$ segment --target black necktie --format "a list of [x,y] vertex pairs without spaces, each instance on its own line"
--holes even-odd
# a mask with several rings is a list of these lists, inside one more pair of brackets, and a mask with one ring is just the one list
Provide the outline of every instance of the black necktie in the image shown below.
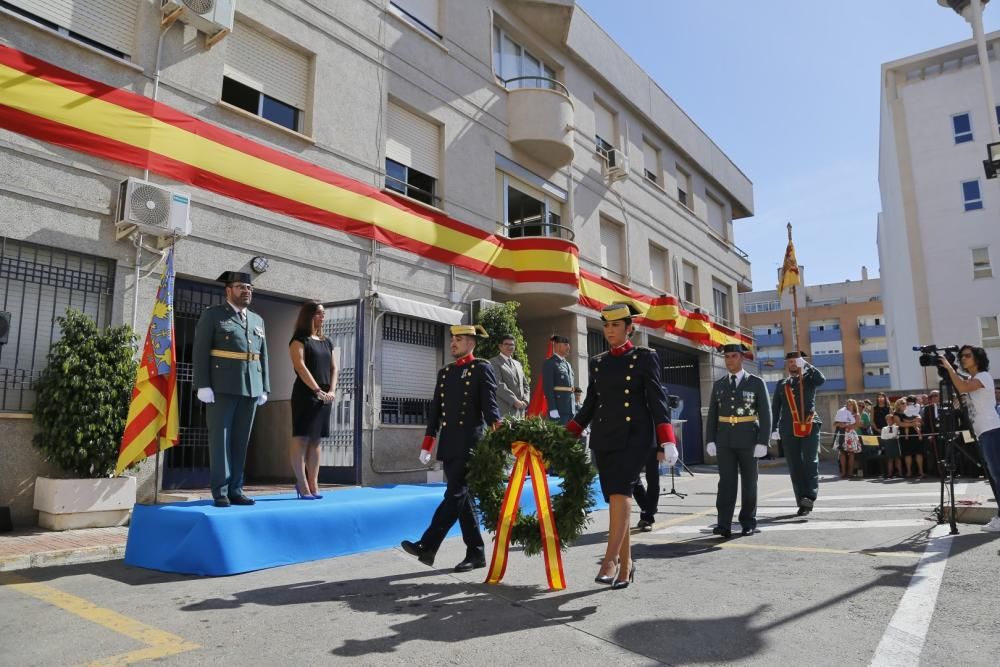
[[730,376],[730,381],[731,389],[734,393],[736,391],[737,383],[737,376],[734,374]]

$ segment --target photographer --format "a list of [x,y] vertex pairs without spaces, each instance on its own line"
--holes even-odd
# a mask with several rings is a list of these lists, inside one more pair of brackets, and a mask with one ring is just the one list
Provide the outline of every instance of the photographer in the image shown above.
[[[938,363],[947,373],[958,392],[968,394],[967,407],[987,469],[987,474],[995,497],[997,497],[997,480],[1000,473],[1000,417],[997,413],[993,379],[988,372],[989,360],[983,348],[964,344],[959,351],[959,362],[968,378],[961,377],[952,364],[943,356],[939,357]],[[1000,532],[1000,516],[996,516],[982,530],[989,532]]]

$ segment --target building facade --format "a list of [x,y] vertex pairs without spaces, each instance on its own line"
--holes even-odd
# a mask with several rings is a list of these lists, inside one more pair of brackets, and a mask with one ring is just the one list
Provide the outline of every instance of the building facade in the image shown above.
[[[992,259],[1000,260],[1000,228],[996,225],[1000,208],[1000,181],[984,178],[985,145],[991,141],[990,123],[1000,123],[1000,109],[987,109],[978,55],[972,39],[884,64],[882,68],[879,178],[882,206],[878,221],[878,243],[884,302],[889,326],[889,358],[894,380],[900,387],[920,387],[936,382],[936,373],[919,368],[913,346],[926,344],[951,345],[968,343],[985,346],[990,354],[1000,352],[1000,291]],[[996,60],[1000,47],[1000,32],[987,35],[993,87],[1000,86]]]
[[[786,352],[801,350],[810,354],[810,362],[823,372],[827,380],[819,389],[820,393],[857,395],[891,389],[893,384],[889,366],[886,319],[883,310],[880,279],[867,277],[867,269],[863,268],[861,280],[809,286],[798,286],[797,341],[793,333],[792,298],[790,289],[779,296],[777,290],[754,291],[739,296],[744,325],[752,330],[756,345],[756,363],[771,392],[784,374],[784,359]],[[805,270],[800,266],[800,274],[805,285]]]
[[207,24],[188,13],[171,22],[185,1],[123,0],[97,17],[70,0],[0,2],[0,85],[0,117],[0,237],[0,309],[11,314],[9,342],[0,349],[0,444],[18,464],[17,473],[0,478],[0,505],[11,505],[22,522],[30,512],[31,478],[44,467],[30,448],[32,385],[58,332],[53,319],[68,307],[81,308],[102,323],[129,323],[145,331],[161,271],[156,238],[118,237],[119,184],[129,176],[190,197],[190,233],[176,239],[176,315],[182,419],[181,443],[164,454],[162,488],[202,487],[208,477],[204,416],[190,383],[190,340],[200,311],[223,297],[215,278],[222,270],[255,270],[254,310],[263,315],[270,343],[272,392],[255,423],[247,472],[252,480],[286,478],[293,368],[285,352],[299,304],[308,297],[327,304],[326,332],[334,339],[341,368],[332,437],[322,443],[321,479],[359,484],[422,481],[434,476],[415,462],[436,369],[447,361],[445,330],[488,301],[518,301],[533,368],[540,369],[548,335],[569,335],[579,385],[587,387],[585,357],[603,349],[598,307],[615,299],[631,299],[647,313],[638,341],[661,350],[668,384],[687,404],[686,456],[701,460],[700,405],[715,375],[711,343],[740,338],[736,294],[750,289],[750,261],[733,243],[732,221],[753,214],[752,186],[748,178],[599,26],[570,0],[353,0],[349,2],[242,0],[228,19],[219,0]]

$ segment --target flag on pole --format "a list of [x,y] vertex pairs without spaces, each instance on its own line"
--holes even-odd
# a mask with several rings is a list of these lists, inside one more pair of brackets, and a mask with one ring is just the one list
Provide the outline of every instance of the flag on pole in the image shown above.
[[794,249],[789,230],[789,239],[784,258],[783,264],[779,274],[779,279],[777,289],[780,296],[786,288],[801,284],[801,279],[799,269],[795,255]]
[[173,247],[167,255],[166,268],[160,283],[137,374],[115,472],[119,475],[127,467],[176,444],[179,437],[179,431],[173,303],[174,281]]
[[[546,418],[548,414],[548,408],[543,386],[543,380],[540,373],[536,382],[535,389],[530,399],[526,412],[527,417],[533,416]],[[551,340],[548,343],[545,359],[550,358],[553,354],[553,344]]]

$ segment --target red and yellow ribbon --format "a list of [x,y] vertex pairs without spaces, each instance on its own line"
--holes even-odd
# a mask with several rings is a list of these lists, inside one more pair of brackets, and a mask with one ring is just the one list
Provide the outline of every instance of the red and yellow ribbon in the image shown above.
[[559,540],[549,494],[545,466],[541,453],[535,446],[523,441],[515,441],[512,445],[512,451],[516,458],[504,497],[496,531],[494,549],[486,583],[498,584],[504,576],[508,560],[511,533],[519,511],[520,498],[529,468],[536,504],[536,509],[542,540],[543,554],[548,585],[551,590],[563,590],[566,586]]

